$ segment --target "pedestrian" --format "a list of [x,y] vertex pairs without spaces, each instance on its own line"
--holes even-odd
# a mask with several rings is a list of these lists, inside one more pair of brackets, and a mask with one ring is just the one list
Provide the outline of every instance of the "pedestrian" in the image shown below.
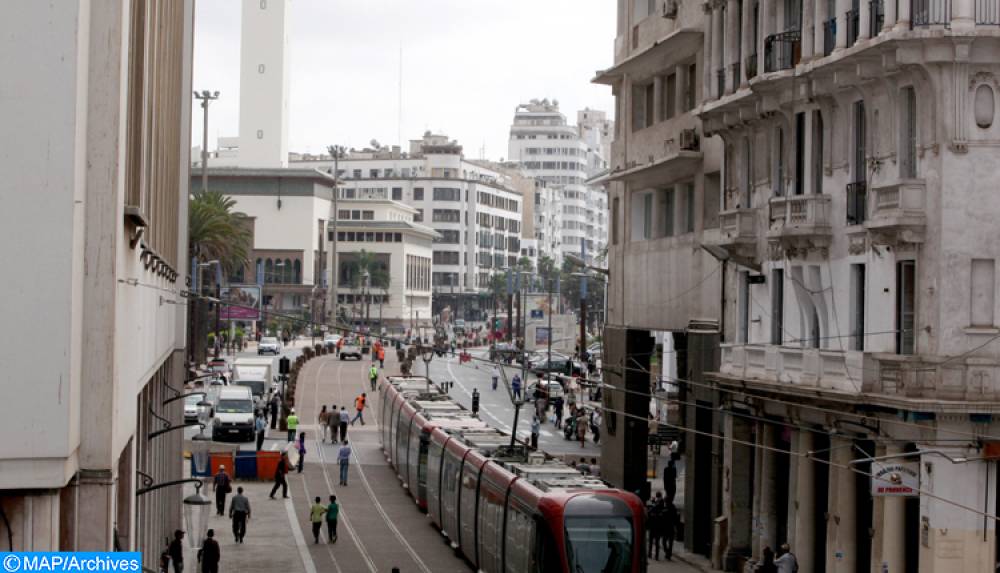
[[293,442],[295,438],[296,434],[297,427],[299,422],[299,418],[295,413],[295,409],[291,408],[289,414],[286,419],[287,437],[287,442]]
[[342,348],[344,344],[344,338],[342,337],[337,341],[336,346],[336,355],[339,357]]
[[304,458],[306,453],[305,442],[305,432],[300,433],[295,446],[298,453],[297,468],[297,473],[301,474],[303,469],[304,463]]
[[379,368],[384,369],[385,352],[385,348],[379,343],[378,352]]
[[563,412],[564,401],[562,397],[556,397],[553,401],[553,405],[555,417],[555,427],[560,429],[562,428]]
[[545,414],[547,409],[546,407],[544,395],[539,392],[535,400],[535,404],[536,414],[540,421],[544,422],[545,418]]
[[580,410],[580,414],[576,422],[576,427],[577,437],[580,443],[581,447],[585,447],[585,443],[587,427],[587,420],[585,411],[582,407]]
[[229,511],[229,516],[232,521],[233,532],[236,543],[243,543],[246,531],[246,525],[251,516],[251,510],[248,498],[243,495],[244,491],[243,487],[238,487],[236,495],[232,498]]
[[255,420],[256,450],[257,451],[261,451],[262,449],[266,431],[266,419],[263,412],[259,412]]
[[672,560],[672,554],[673,546],[676,536],[679,524],[679,513],[675,505],[668,499],[665,504],[663,539],[666,560]]
[[370,383],[371,391],[374,392],[376,391],[376,386],[378,378],[378,368],[374,364],[370,367],[368,375]]
[[677,469],[673,459],[669,459],[663,473],[664,493],[665,491],[666,500],[671,503],[675,500],[677,486],[676,484],[677,474]]
[[492,389],[493,391],[497,390],[498,385],[501,374],[500,369],[496,366],[494,366],[492,372]]
[[351,449],[346,438],[338,453],[338,460],[340,471],[340,486],[348,486],[348,470],[351,453]]
[[216,503],[217,515],[221,516],[225,514],[226,497],[231,491],[231,480],[224,465],[220,465],[218,471],[214,477],[213,482],[213,490],[216,496]]
[[276,429],[277,425],[279,401],[277,393],[274,393],[271,398],[269,405],[270,413],[271,417],[270,426],[271,429]]
[[655,551],[655,560],[659,560],[660,547],[663,536],[663,526],[664,512],[665,508],[662,502],[662,495],[657,491],[657,497],[647,508],[647,526],[649,533],[648,558],[654,558]]
[[590,419],[590,428],[593,435],[593,440],[595,444],[599,444],[600,438],[600,430],[603,420],[600,408],[595,408],[591,414]]
[[185,532],[179,529],[174,531],[174,538],[169,545],[168,552],[173,568],[174,573],[183,573],[184,568],[183,551],[183,539]]
[[321,503],[321,499],[318,495],[315,499],[313,504],[310,509],[310,518],[315,545],[319,543],[319,535],[321,531],[327,509],[327,506]]
[[335,543],[337,540],[337,522],[340,510],[336,495],[330,495],[328,504],[326,510],[326,521],[328,532],[328,539],[330,543]]
[[340,442],[346,443],[347,438],[347,434],[348,424],[350,420],[350,415],[346,411],[345,407],[342,406],[339,414],[339,418]]
[[774,560],[775,557],[774,552],[769,546],[765,546],[762,551],[762,561],[755,571],[755,573],[777,573],[778,570]]
[[208,529],[206,533],[206,537],[201,548],[198,553],[198,559],[201,564],[203,573],[218,573],[219,569],[219,563],[221,559],[221,552],[219,544],[214,538],[214,529]]
[[577,464],[576,469],[584,475],[590,475],[591,467],[585,458],[584,458]]
[[514,399],[519,401],[521,398],[521,378],[516,373],[511,380],[511,387]]
[[780,546],[779,551],[779,555],[775,561],[775,563],[778,573],[798,573],[797,557],[790,551],[790,546],[786,543]]
[[355,399],[356,416],[350,421],[350,425],[354,425],[355,421],[360,420],[361,424],[365,426],[365,422],[363,418],[363,411],[365,407],[366,399],[366,393],[363,393]]
[[531,423],[531,450],[537,450],[538,446],[538,442],[540,430],[540,423],[537,415],[535,415]]
[[676,439],[671,441],[669,445],[670,457],[675,462],[680,459],[679,448],[679,444]]
[[325,432],[330,435],[329,436],[331,443],[336,443],[339,424],[339,412],[336,405],[333,405],[330,412],[328,413]]
[[323,405],[320,412],[317,417],[317,423],[320,428],[321,436],[321,442],[325,443],[327,437],[328,429],[328,421],[330,414],[327,409],[327,405]]
[[289,462],[286,454],[283,452],[280,456],[279,461],[276,467],[274,477],[274,485],[269,495],[270,499],[274,499],[274,496],[280,486],[282,489],[283,498],[288,498],[288,492],[286,476],[289,470],[288,468]]
[[600,477],[600,467],[597,458],[591,458],[590,468],[590,472],[592,476],[596,477]]

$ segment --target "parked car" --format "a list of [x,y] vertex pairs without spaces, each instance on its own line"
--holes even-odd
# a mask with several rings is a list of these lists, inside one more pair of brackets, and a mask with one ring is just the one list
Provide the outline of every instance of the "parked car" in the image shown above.
[[191,422],[198,422],[198,404],[203,400],[203,396],[199,394],[195,394],[193,395],[189,395],[185,398],[184,405],[184,420],[186,423]]
[[362,361],[362,349],[358,344],[356,340],[351,340],[346,342],[345,342],[340,352],[340,360],[344,360],[348,357],[354,357]]
[[558,358],[554,356],[551,361],[543,360],[531,366],[530,369],[535,375],[542,376],[546,373],[559,373],[577,376],[582,375],[585,370],[582,364],[577,361],[567,358]]
[[277,355],[281,353],[281,345],[279,341],[276,337],[262,337],[258,345],[258,355],[262,355],[266,353]]
[[[528,365],[529,369],[534,367],[535,365],[544,363],[550,356],[547,351],[542,350],[540,351],[536,351],[528,355]],[[571,357],[563,353],[554,351],[550,353],[553,361],[560,360],[571,360]]]
[[565,392],[561,382],[554,380],[544,381],[546,380],[538,380],[529,384],[526,390],[526,400],[534,400],[537,396],[539,389],[547,390],[547,398],[550,400],[564,396]]

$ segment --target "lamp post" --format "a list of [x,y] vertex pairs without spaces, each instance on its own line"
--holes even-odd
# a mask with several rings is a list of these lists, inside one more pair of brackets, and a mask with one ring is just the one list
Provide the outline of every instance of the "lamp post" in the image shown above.
[[195,483],[195,493],[184,498],[183,503],[183,510],[186,529],[188,533],[189,546],[193,548],[200,548],[202,544],[208,528],[208,521],[212,503],[210,499],[200,493],[202,485],[201,480]]
[[425,364],[425,373],[427,392],[430,395],[430,383],[431,381],[429,373],[429,365],[433,358],[434,353],[432,345],[420,345],[420,350],[421,358]]
[[201,106],[203,109],[203,136],[202,159],[202,192],[207,192],[208,185],[207,166],[208,152],[207,148],[208,144],[208,118],[209,104],[213,101],[219,98],[220,91],[210,92],[208,89],[201,92],[194,91],[194,97],[201,101]]
[[364,315],[364,330],[367,335],[370,329],[369,322],[369,304],[368,295],[370,287],[370,280],[371,276],[369,271],[366,269],[363,273],[363,307],[362,311]]

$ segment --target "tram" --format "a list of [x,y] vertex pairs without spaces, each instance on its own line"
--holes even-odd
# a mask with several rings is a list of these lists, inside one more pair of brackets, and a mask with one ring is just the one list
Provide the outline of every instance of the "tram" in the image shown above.
[[509,435],[489,426],[422,377],[388,377],[384,383],[380,414],[380,441],[388,463],[394,468],[402,484],[455,550],[460,551],[477,570],[486,573],[566,572],[571,573],[636,573],[645,571],[643,505],[637,496],[611,487],[539,452],[529,452],[523,444],[512,445]]

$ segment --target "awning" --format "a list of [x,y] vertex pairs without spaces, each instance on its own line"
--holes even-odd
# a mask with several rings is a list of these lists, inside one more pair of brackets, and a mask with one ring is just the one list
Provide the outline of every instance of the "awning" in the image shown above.
[[609,181],[619,181],[628,182],[639,187],[655,187],[672,184],[694,176],[702,164],[704,154],[700,151],[680,150],[651,163],[612,173],[608,178]]

